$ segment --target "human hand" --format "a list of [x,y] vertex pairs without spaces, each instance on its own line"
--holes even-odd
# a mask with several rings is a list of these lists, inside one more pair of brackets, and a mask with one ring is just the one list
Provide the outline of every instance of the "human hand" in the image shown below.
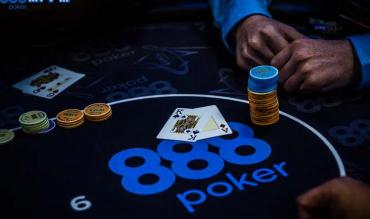
[[370,219],[370,188],[364,184],[348,177],[343,177],[341,178],[337,178],[330,181],[307,192],[298,198],[298,203],[299,219],[316,219],[320,218],[339,219]]
[[351,45],[348,40],[329,40],[307,39],[297,39],[282,50],[272,59],[271,64],[280,70],[279,77],[279,81],[284,85],[284,89],[289,92],[298,90],[302,92],[317,92],[333,90],[333,89],[346,86],[355,81],[358,73],[356,59]]
[[237,64],[243,69],[247,70],[257,65],[269,64],[272,58],[292,41],[298,39],[306,37],[301,34],[292,27],[267,17],[260,15],[253,15],[244,20],[236,29],[236,54]]

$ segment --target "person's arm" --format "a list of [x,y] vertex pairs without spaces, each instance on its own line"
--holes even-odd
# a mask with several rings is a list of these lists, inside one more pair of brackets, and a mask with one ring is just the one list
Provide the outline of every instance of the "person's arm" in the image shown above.
[[232,36],[232,32],[238,23],[248,17],[252,15],[263,15],[269,17],[271,17],[270,13],[268,12],[269,0],[209,0],[212,11],[215,21],[216,25],[220,28],[222,35],[223,40],[227,48],[232,49],[230,50],[235,51],[235,37]]
[[361,77],[360,84],[360,88],[369,88],[370,86],[370,34],[366,34],[364,35],[356,35],[348,37],[351,42],[354,49],[356,53],[360,67]]

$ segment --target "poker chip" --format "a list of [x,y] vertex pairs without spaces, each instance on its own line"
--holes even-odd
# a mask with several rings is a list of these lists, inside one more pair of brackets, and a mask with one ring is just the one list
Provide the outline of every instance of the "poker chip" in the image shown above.
[[279,121],[279,103],[276,89],[277,85],[278,77],[278,70],[272,66],[259,66],[251,69],[248,82],[248,91],[247,96],[249,101],[250,109],[250,114],[252,123],[262,126],[266,126],[274,124]]
[[57,125],[63,128],[71,129],[72,128],[76,128],[80,126],[84,123],[85,119],[89,121],[95,122],[99,122],[104,121],[108,119],[112,116],[112,110],[110,106],[108,104],[104,103],[95,103],[90,105],[89,105],[82,110],[76,109],[67,109],[62,111],[58,113],[56,117],[56,121]]
[[48,129],[50,125],[49,120],[46,113],[42,111],[34,110],[35,111],[30,111],[22,114],[19,118],[19,122],[22,129],[25,133],[31,134],[35,134],[44,130]]
[[13,140],[15,136],[14,132],[10,130],[6,129],[1,129],[0,132],[0,145],[3,145]]
[[49,120],[50,125],[49,126],[48,128],[43,130],[37,133],[40,134],[45,134],[50,132],[56,127],[56,123],[52,120]]
[[93,122],[100,122],[104,121],[108,119],[112,116],[112,111],[111,106],[105,103],[94,103],[90,105],[89,104],[86,108],[85,106],[84,112],[86,120]]
[[273,91],[269,93],[256,93],[249,90],[248,91],[248,96],[250,107],[251,120],[254,124],[264,126],[270,125],[274,124],[279,121],[279,104],[276,91]]
[[84,114],[81,110],[77,109],[67,109],[58,113],[56,117],[57,123],[58,126],[60,127],[69,129],[78,127],[83,124],[85,120],[84,118]]

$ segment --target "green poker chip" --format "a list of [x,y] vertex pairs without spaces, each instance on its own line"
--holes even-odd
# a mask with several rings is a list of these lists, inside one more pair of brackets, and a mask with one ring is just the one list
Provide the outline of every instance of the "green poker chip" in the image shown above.
[[46,113],[42,111],[34,110],[35,111],[30,111],[22,114],[19,118],[19,121],[21,125],[36,125],[42,123],[46,118],[47,120],[47,115]]
[[0,132],[0,145],[6,144],[7,143],[13,140],[15,136],[14,132],[10,130],[6,129],[1,129]]
[[49,124],[49,120],[47,119],[45,119],[45,120],[38,124],[30,125],[22,125],[21,123],[22,128],[37,129],[41,127],[47,126]]
[[49,120],[46,120],[46,121],[41,124],[40,124],[36,126],[28,127],[24,127],[23,125],[22,129],[24,132],[32,134],[33,133],[37,133],[44,130],[49,128],[50,125]]
[[34,110],[35,111],[30,111],[23,114],[19,117],[20,126],[21,126],[23,131],[26,133],[30,134],[34,134],[49,128],[50,125],[49,120],[46,113],[42,111]]

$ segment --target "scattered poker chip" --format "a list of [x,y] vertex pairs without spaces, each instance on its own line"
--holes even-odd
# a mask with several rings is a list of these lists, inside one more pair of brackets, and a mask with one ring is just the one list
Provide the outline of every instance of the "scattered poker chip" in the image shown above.
[[90,105],[89,104],[86,108],[85,106],[84,112],[86,119],[87,120],[93,122],[100,122],[104,121],[108,119],[112,116],[112,110],[109,104],[103,103],[94,103]]
[[1,129],[0,132],[0,145],[6,144],[7,143],[13,140],[15,136],[14,132],[11,130],[5,129]]
[[278,77],[278,70],[272,66],[259,66],[251,69],[248,82],[248,91],[247,96],[249,101],[250,109],[250,114],[252,123],[262,126],[266,126],[274,124],[279,121],[279,103],[276,89],[277,85]]
[[57,125],[63,128],[65,128],[69,129],[78,127],[83,124],[85,120],[84,118],[84,114],[81,110],[77,109],[67,109],[58,113],[56,118],[57,122]]
[[42,111],[34,110],[35,111],[30,111],[22,114],[19,118],[19,122],[22,129],[25,133],[31,134],[35,134],[44,130],[48,129],[50,125],[49,120],[46,113]]

